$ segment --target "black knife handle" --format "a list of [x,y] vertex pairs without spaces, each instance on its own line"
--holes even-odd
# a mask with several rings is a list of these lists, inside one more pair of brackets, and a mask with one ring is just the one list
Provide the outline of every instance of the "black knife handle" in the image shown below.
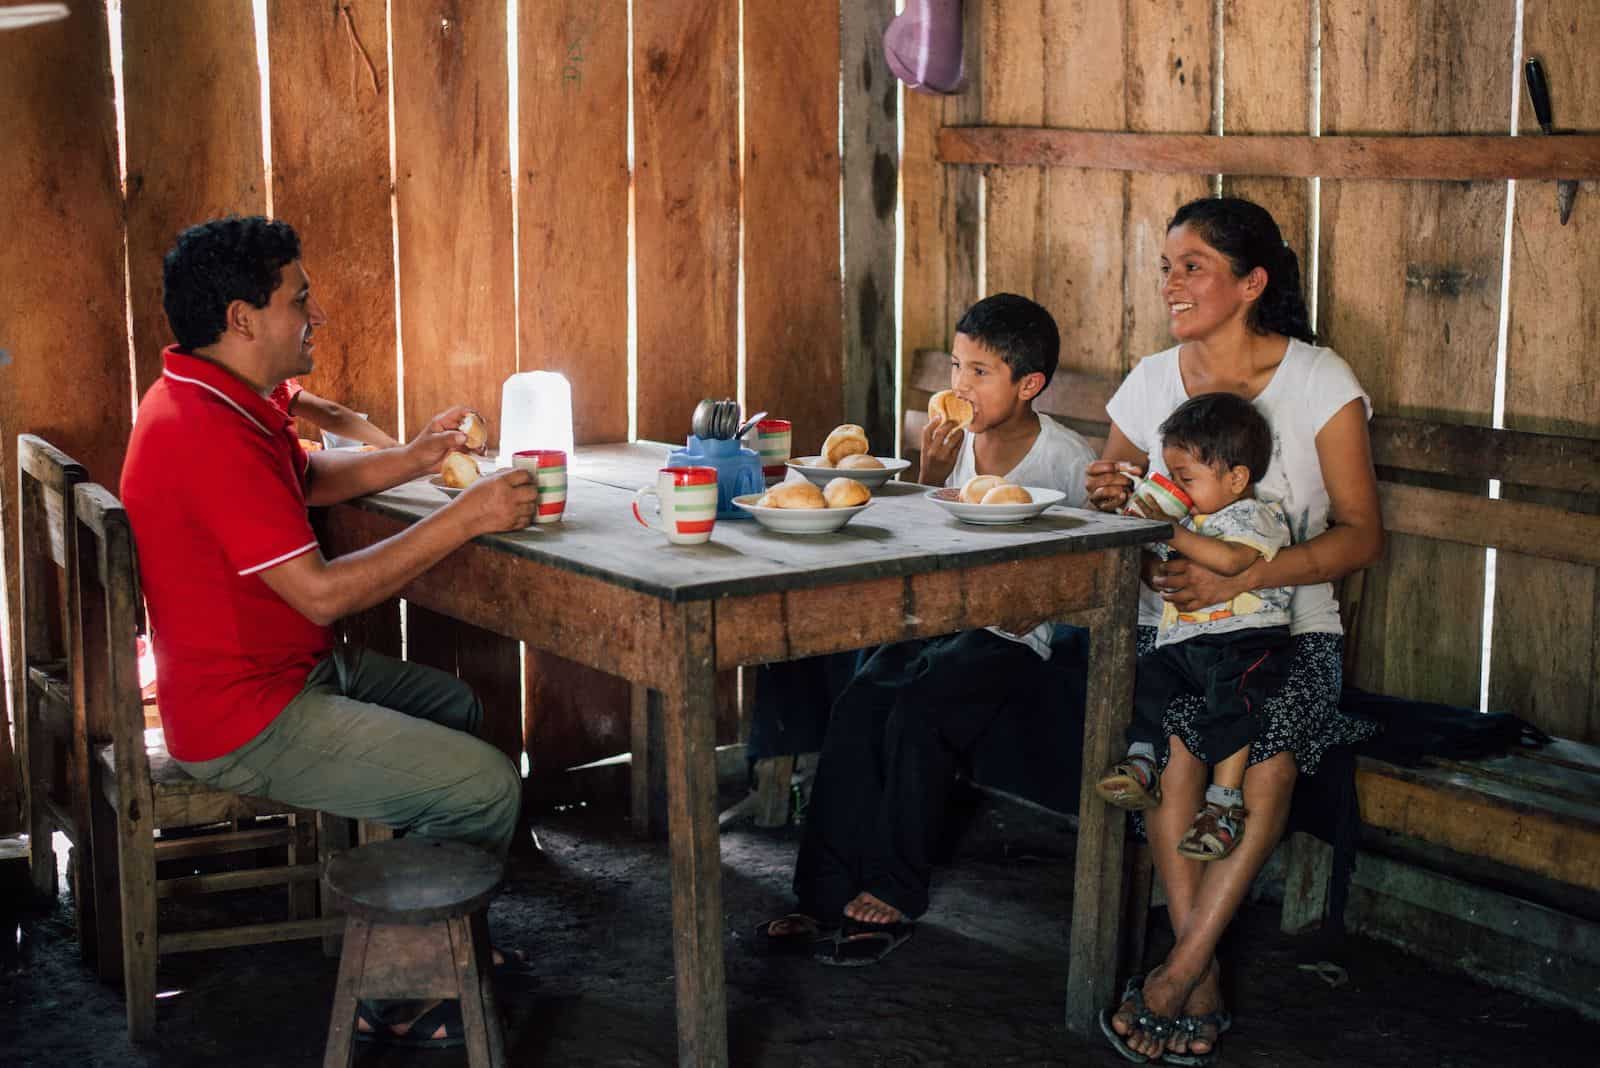
[[1529,57],[1525,64],[1525,73],[1529,91],[1529,95],[1538,123],[1545,134],[1552,133],[1552,114],[1548,83],[1540,60],[1536,57]]

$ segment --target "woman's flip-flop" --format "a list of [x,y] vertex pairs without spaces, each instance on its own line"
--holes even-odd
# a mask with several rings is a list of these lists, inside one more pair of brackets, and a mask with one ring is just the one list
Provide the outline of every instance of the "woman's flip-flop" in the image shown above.
[[829,947],[816,953],[814,959],[825,965],[843,967],[861,967],[878,963],[912,936],[915,925],[908,921],[886,924],[874,924],[848,920]]
[[[1162,1056],[1163,1063],[1184,1066],[1188,1068],[1205,1068],[1217,1061],[1219,1040],[1231,1027],[1232,1019],[1230,1014],[1222,1010],[1207,1014],[1180,1016],[1175,1022],[1177,1029],[1187,1034],[1190,1041],[1208,1041],[1212,1047],[1204,1052],[1183,1052],[1165,1051]],[[1214,1034],[1208,1035],[1200,1033],[1207,1027],[1215,1028]]]
[[[1117,1006],[1131,1001],[1134,1014],[1134,1032],[1143,1033],[1163,1043],[1177,1030],[1178,1025],[1173,1019],[1157,1015],[1149,1010],[1145,1003],[1142,991],[1143,975],[1130,977]],[[1135,1063],[1149,1063],[1153,1057],[1137,1052],[1126,1044],[1126,1036],[1118,1034],[1111,1023],[1116,1010],[1102,1010],[1099,1016],[1099,1026],[1113,1049],[1126,1059]],[[1156,1060],[1161,1060],[1163,1055],[1157,1055]]]
[[[831,942],[836,932],[825,928],[813,917],[799,913],[791,913],[782,917],[759,924],[753,931],[752,944],[755,951],[763,955],[776,956],[803,956],[812,955],[821,943]],[[775,934],[772,929],[777,924],[785,924],[790,929]]]

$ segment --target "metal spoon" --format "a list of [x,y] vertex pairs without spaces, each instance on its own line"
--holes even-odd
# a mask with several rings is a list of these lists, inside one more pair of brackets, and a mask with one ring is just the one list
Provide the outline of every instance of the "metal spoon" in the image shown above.
[[725,440],[731,437],[738,424],[739,415],[737,402],[732,400],[723,400],[718,403],[716,426],[712,436]]
[[742,440],[746,433],[762,419],[766,417],[769,413],[765,411],[761,411],[752,416],[739,426],[733,436],[736,439]]
[[691,431],[694,436],[704,439],[712,436],[712,418],[715,413],[717,403],[709,398],[701,400],[696,406],[691,418]]

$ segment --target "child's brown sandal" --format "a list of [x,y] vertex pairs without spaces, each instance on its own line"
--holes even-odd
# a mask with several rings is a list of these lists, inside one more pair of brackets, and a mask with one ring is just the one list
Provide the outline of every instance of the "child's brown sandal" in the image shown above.
[[1154,759],[1141,753],[1128,756],[1110,769],[1097,783],[1095,789],[1099,796],[1108,803],[1119,808],[1132,811],[1148,810],[1160,806],[1161,796],[1159,771]]
[[1208,801],[1197,815],[1189,830],[1177,845],[1177,852],[1191,860],[1210,861],[1222,859],[1231,853],[1244,836],[1248,810],[1241,806],[1224,807]]

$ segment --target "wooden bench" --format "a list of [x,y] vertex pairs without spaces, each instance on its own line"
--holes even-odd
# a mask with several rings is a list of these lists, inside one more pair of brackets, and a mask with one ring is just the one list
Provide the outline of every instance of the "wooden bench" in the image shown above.
[[[1431,760],[1424,768],[1406,768],[1363,756],[1358,762],[1357,789],[1362,821],[1369,828],[1406,837],[1594,893],[1600,893],[1600,746],[1559,738],[1546,747],[1478,761]],[[1429,480],[1482,485],[1495,478],[1514,478],[1520,486],[1586,495],[1600,489],[1600,441],[1379,416],[1370,425],[1385,530],[1600,568],[1600,516],[1534,503],[1410,483]],[[1060,371],[1034,406],[1102,446],[1108,430],[1105,406],[1119,382],[1102,376]],[[1319,923],[1325,906],[1326,860],[1301,834],[1290,853],[1284,916],[1285,930],[1304,930]],[[903,454],[915,461],[929,395],[949,384],[949,355],[932,350],[917,352],[904,390]],[[1362,616],[1363,572],[1344,581],[1340,606],[1347,625],[1346,678],[1351,678]],[[1508,708],[1538,726],[1536,709]]]

